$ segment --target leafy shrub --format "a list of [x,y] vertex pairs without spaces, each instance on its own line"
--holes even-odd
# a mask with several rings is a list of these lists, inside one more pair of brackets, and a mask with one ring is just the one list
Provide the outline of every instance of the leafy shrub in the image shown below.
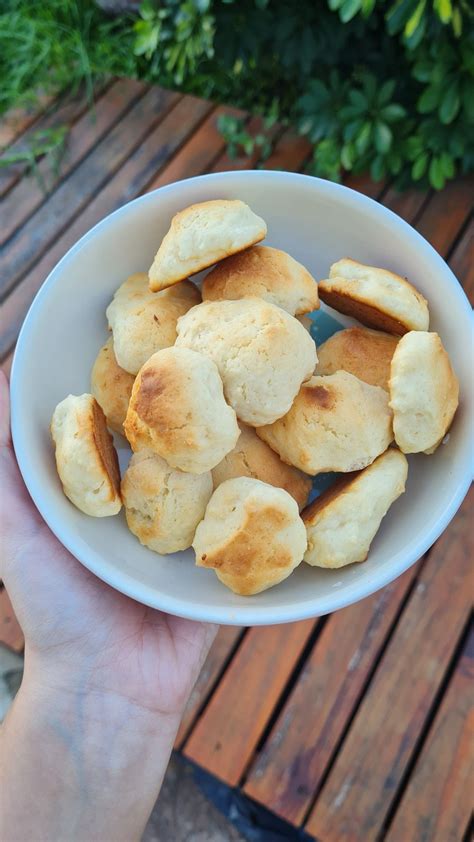
[[[137,16],[124,15],[109,19],[91,1],[53,0],[44,3],[33,0],[6,0],[7,11],[0,17],[0,70],[7,79],[3,104],[7,105],[35,82],[55,85],[76,81],[107,73],[135,76],[261,113],[268,125],[276,120],[293,125],[312,142],[314,151],[308,171],[337,180],[344,171],[358,172],[369,169],[374,179],[393,177],[403,187],[412,181],[429,183],[437,190],[457,174],[472,170],[474,154],[474,15],[471,0],[271,0],[144,0]],[[268,155],[270,143],[264,132],[252,138],[241,121],[234,118],[222,121],[221,128],[234,155],[240,148]],[[14,51],[7,43],[13,30],[20,34],[21,56],[39,40],[42,49],[40,74],[14,66]],[[57,23],[64,35],[54,48],[45,44]],[[51,33],[41,30],[47,21]]]

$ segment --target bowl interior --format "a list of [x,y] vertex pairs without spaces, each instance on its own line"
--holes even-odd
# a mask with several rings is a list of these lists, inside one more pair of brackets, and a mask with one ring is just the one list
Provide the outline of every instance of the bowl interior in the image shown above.
[[[324,614],[364,597],[395,578],[426,551],[451,519],[467,489],[471,474],[469,413],[472,397],[467,349],[471,341],[471,315],[467,300],[452,273],[432,248],[408,225],[375,202],[343,187],[309,177],[273,172],[239,172],[202,177],[175,184],[138,199],[106,218],[79,241],[55,268],[35,299],[20,336],[12,373],[12,429],[19,464],[32,497],[53,531],[79,560],[114,587],[147,604],[184,616],[226,623],[258,624],[289,621]],[[394,504],[374,541],[367,562],[336,571],[323,571],[303,564],[281,585],[252,598],[237,597],[221,585],[212,571],[194,568],[192,551],[162,557],[142,547],[126,526],[123,513],[114,518],[92,519],[81,513],[64,497],[55,468],[48,427],[54,407],[66,394],[90,391],[89,373],[98,350],[108,336],[104,311],[116,288],[131,272],[146,271],[174,213],[191,203],[212,198],[241,198],[268,222],[267,244],[282,248],[306,265],[316,278],[326,277],[330,263],[343,256],[390,268],[411,280],[429,300],[432,330],[437,330],[449,352],[461,384],[461,404],[447,442],[431,457],[411,456],[407,492]],[[323,320],[315,328],[326,335],[335,328]],[[122,467],[130,454],[118,438]],[[343,325],[349,321],[333,313]]]

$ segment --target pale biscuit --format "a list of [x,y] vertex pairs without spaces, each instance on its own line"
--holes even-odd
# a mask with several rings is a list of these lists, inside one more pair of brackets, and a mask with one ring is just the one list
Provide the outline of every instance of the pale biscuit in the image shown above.
[[395,439],[401,450],[406,453],[424,452],[432,453],[441,442],[451,424],[459,402],[459,385],[448,355],[437,333],[414,331],[405,335],[398,344],[392,360],[389,385],[390,395],[390,403],[394,416],[393,424]]
[[191,348],[209,356],[217,365],[224,384],[226,398],[242,421],[253,426],[271,423],[289,410],[302,382],[311,376],[317,361],[315,342],[301,324],[282,309],[258,298],[248,298],[235,301],[204,302],[193,308],[178,321],[178,335],[175,346]]
[[202,300],[197,287],[189,281],[184,281],[171,289],[156,293],[149,292],[147,274],[138,273],[131,276],[119,287],[106,311],[106,316],[113,335],[115,356],[120,367],[134,375],[152,354],[161,349],[172,346],[175,342],[177,319]]
[[258,428],[257,434],[288,463],[312,475],[333,471],[348,472],[364,468],[388,447],[393,437],[392,428],[392,414],[388,405],[388,395],[382,388],[369,385],[345,371],[339,371],[329,376],[314,376],[303,385],[288,414],[271,425]]
[[235,412],[225,401],[222,382],[215,364],[207,357],[189,349],[173,347],[157,352],[143,366],[136,378],[124,426],[126,436],[134,451],[149,449],[162,457],[173,467],[192,473],[200,474],[212,470],[235,445],[240,433]]
[[251,296],[261,298],[284,309],[293,316],[313,311],[319,307],[318,288],[316,282],[304,266],[283,251],[265,246],[255,246],[228,258],[218,264],[204,279],[202,287],[203,300],[239,299]]
[[199,474],[190,474],[171,468],[166,461],[156,454],[146,451],[141,451],[133,455],[122,480],[121,491],[128,527],[144,546],[158,553],[164,554],[178,552],[191,546],[197,526],[204,516],[205,510],[213,490],[212,478],[210,472]]
[[96,517],[103,517],[117,514],[121,507],[119,465],[111,434],[107,430],[104,413],[93,396],[89,394],[83,394],[79,396],[70,395],[58,404],[53,414],[50,429],[55,448],[56,465],[64,492],[71,502],[84,513]]
[[286,491],[251,478],[242,477],[228,480],[218,487],[210,499],[204,518],[198,526],[193,543],[197,565],[214,569],[219,580],[234,592],[241,595],[253,595],[271,587],[286,579],[302,559],[307,545],[305,527],[299,515],[297,503]]
[[108,427],[118,433],[123,434],[123,423],[125,419],[135,377],[124,370],[117,364],[113,346],[113,338],[111,337],[100,350],[95,361],[91,374],[91,391],[105,414]]
[[340,479],[311,504],[301,515],[307,530],[308,546],[304,559],[309,565],[326,568],[339,568],[352,563],[364,561],[367,557],[370,545],[392,503],[404,492],[408,469],[406,457],[395,448],[390,448],[364,470]]
[[149,271],[150,289],[154,291],[161,290],[205,268],[260,241],[267,235],[267,225],[241,200],[222,200],[218,199],[192,205],[174,216],[169,230],[162,242]]
[[340,312],[350,316],[370,327],[398,335],[402,335],[411,330],[428,330],[429,316],[427,301],[407,280],[387,270],[362,264],[349,258],[344,258],[331,265],[329,278],[319,282],[319,295],[324,302]]
[[390,375],[390,365],[399,338],[386,333],[365,328],[354,327],[339,331],[318,347],[318,362],[314,374],[319,375],[330,375],[339,370],[344,370],[352,374],[370,385],[379,386],[388,391],[388,382]]
[[240,422],[241,433],[236,445],[212,471],[213,484],[215,489],[223,482],[229,479],[240,477],[250,477],[284,489],[296,500],[300,509],[306,504],[311,487],[311,479],[306,475],[281,461],[277,454],[264,442],[257,436],[255,430]]

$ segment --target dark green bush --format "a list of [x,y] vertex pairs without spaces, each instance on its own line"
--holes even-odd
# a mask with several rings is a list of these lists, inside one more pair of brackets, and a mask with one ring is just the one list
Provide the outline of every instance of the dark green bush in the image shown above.
[[[437,190],[457,174],[472,169],[474,154],[474,16],[471,0],[239,0],[143,0],[139,15],[108,18],[91,0],[80,2],[69,0],[4,0],[5,11],[0,17],[0,71],[6,79],[2,104],[6,107],[38,82],[44,85],[63,85],[109,73],[137,76],[261,113],[269,124],[276,120],[295,126],[314,146],[310,172],[338,180],[344,170],[357,172],[369,169],[375,180],[391,175],[403,186],[411,181],[429,181]],[[232,149],[260,147],[265,155],[269,145],[264,135],[251,139],[241,121],[224,120],[221,127]],[[34,69],[27,61],[28,52],[36,57]],[[18,63],[18,49],[25,60]]]

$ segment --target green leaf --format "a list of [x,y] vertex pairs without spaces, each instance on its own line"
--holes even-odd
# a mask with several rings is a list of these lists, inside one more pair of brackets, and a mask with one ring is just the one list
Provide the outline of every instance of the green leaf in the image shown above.
[[419,26],[424,13],[426,4],[426,0],[420,0],[414,12],[409,19],[406,24],[404,30],[404,34],[406,38],[410,38],[415,32]]
[[459,93],[458,83],[456,82],[452,83],[444,95],[438,112],[441,122],[446,125],[450,124],[455,118],[459,111],[461,103]]
[[372,12],[375,7],[376,0],[362,0],[361,4],[363,16],[366,18],[370,16]]
[[391,130],[387,124],[379,121],[375,125],[374,140],[377,151],[381,154],[387,153],[391,146],[393,137]]
[[387,80],[381,87],[378,94],[377,100],[379,105],[383,105],[389,102],[394,92],[396,84],[395,80]]
[[432,63],[428,61],[419,61],[413,66],[412,70],[412,74],[415,79],[420,82],[425,83],[430,81],[432,77]]
[[451,0],[434,0],[434,8],[438,15],[443,24],[449,23],[452,17],[453,11]]
[[353,106],[363,113],[367,110],[368,106],[368,100],[366,96],[360,90],[356,89],[351,89],[348,94],[348,97]]
[[424,90],[417,103],[418,111],[422,114],[430,113],[437,108],[440,100],[441,91],[438,87],[430,86]]
[[402,29],[409,17],[413,6],[413,0],[398,0],[389,10],[386,15],[387,26],[389,34],[394,34]]
[[463,26],[463,21],[460,9],[456,7],[453,11],[452,20],[452,25],[454,34],[456,38],[460,38],[462,34]]
[[454,162],[451,156],[447,153],[443,152],[440,157],[440,164],[444,174],[447,179],[454,177],[455,171],[455,167]]
[[384,159],[378,154],[373,160],[370,169],[370,173],[373,180],[377,182],[382,180],[384,176],[386,171]]
[[345,0],[340,10],[340,18],[343,23],[347,23],[357,14],[360,9],[361,4],[361,0]]
[[346,143],[352,141],[360,130],[363,125],[361,119],[350,122],[344,127],[343,134],[343,138]]
[[414,162],[412,166],[411,173],[413,180],[417,181],[421,179],[423,176],[425,174],[428,162],[428,154],[423,152]]
[[429,179],[430,183],[436,190],[440,190],[444,187],[445,183],[445,177],[442,164],[441,158],[434,156],[431,161],[429,168]]
[[354,158],[354,150],[351,144],[345,144],[341,151],[341,162],[345,170],[349,171],[352,169]]
[[389,123],[396,122],[402,119],[406,116],[406,109],[399,104],[393,103],[382,108],[380,112],[380,117],[385,121]]
[[372,126],[370,122],[365,122],[362,127],[358,133],[355,141],[355,145],[358,153],[361,155],[366,151],[370,142],[372,131]]

